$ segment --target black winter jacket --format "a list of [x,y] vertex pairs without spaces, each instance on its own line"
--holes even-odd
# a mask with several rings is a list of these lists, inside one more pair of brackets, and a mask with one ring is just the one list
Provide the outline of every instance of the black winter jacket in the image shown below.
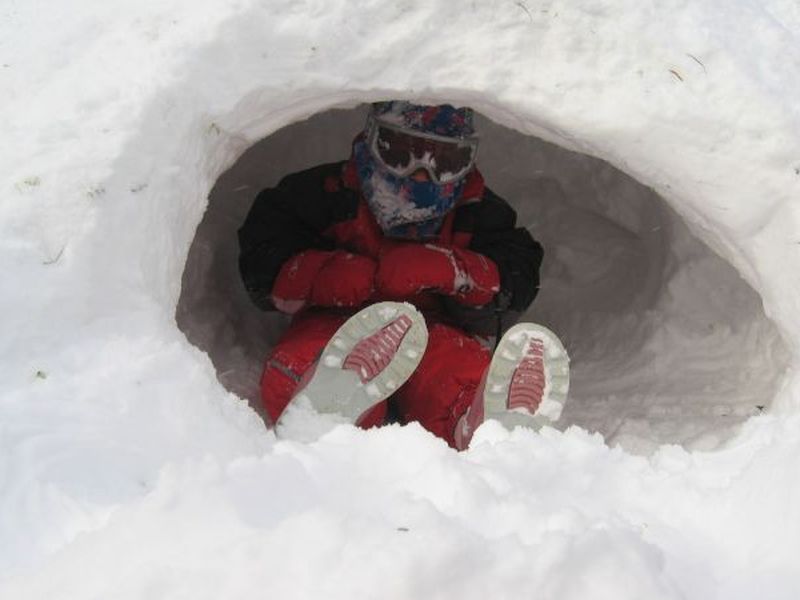
[[[260,192],[238,234],[240,249],[239,268],[245,287],[254,303],[263,310],[275,310],[270,298],[273,284],[283,264],[295,254],[311,248],[324,250],[345,249],[356,253],[362,250],[342,242],[342,233],[358,228],[365,216],[359,192],[342,177],[347,161],[322,165],[284,177],[277,186]],[[501,290],[491,305],[479,308],[463,306],[451,298],[442,298],[443,312],[457,325],[474,333],[489,335],[512,324],[518,314],[530,305],[539,289],[539,271],[544,251],[525,228],[516,227],[516,212],[503,200],[488,188],[484,188],[480,201],[463,204],[454,209],[453,234],[468,240],[467,248],[491,258],[497,265],[501,280]]]

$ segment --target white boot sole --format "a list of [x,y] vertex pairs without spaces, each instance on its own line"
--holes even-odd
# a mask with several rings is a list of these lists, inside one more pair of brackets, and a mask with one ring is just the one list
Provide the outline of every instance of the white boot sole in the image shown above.
[[[314,374],[308,383],[291,402],[311,407],[316,413],[338,415],[350,423],[356,423],[359,418],[372,407],[386,399],[404,383],[417,368],[427,346],[428,334],[424,318],[412,305],[398,302],[381,302],[366,307],[346,321],[336,332],[321,353]],[[344,361],[358,343],[404,314],[413,322],[404,335],[394,355],[384,369],[369,381],[363,383],[356,372],[342,368]]]
[[[569,357],[563,345],[556,335],[544,326],[530,323],[519,323],[508,330],[499,343],[488,369],[483,391],[484,411],[485,419],[494,419],[499,421],[509,429],[518,426],[538,428],[544,425],[556,422],[560,417],[569,389]],[[507,409],[509,389],[513,375],[525,355],[530,339],[538,339],[543,342],[544,350],[543,360],[545,380],[545,384],[541,403],[533,415],[523,409]]]

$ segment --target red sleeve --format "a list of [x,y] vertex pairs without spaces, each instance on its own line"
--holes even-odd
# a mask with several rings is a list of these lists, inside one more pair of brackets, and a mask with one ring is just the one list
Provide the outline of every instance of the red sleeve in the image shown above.
[[500,289],[500,275],[496,264],[489,258],[481,254],[460,248],[452,248],[461,275],[465,280],[463,285],[456,285],[456,299],[461,303],[472,306],[481,306],[489,303]]
[[424,291],[433,291],[444,295],[453,296],[461,303],[477,306],[489,303],[500,288],[500,279],[497,267],[491,259],[469,250],[432,244],[410,243],[391,247],[382,255],[376,278],[377,288],[388,297],[409,297]]
[[307,250],[292,257],[281,267],[273,287],[272,300],[276,307],[283,312],[294,313],[308,305],[325,306],[357,306],[365,302],[372,293],[376,263],[370,258],[339,250],[335,251]]

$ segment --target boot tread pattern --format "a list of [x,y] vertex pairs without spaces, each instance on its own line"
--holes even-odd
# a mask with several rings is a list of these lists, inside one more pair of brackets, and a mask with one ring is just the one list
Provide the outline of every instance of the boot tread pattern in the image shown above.
[[394,357],[404,337],[413,324],[412,320],[407,315],[403,314],[373,334],[357,343],[344,361],[342,368],[354,371],[358,374],[362,382],[365,383],[373,379],[388,366]]
[[500,341],[489,367],[484,388],[484,407],[486,419],[496,419],[507,424],[521,425],[530,424],[532,416],[541,424],[558,421],[567,396],[569,384],[569,359],[566,351],[557,336],[544,326],[529,323],[520,323],[511,328]]

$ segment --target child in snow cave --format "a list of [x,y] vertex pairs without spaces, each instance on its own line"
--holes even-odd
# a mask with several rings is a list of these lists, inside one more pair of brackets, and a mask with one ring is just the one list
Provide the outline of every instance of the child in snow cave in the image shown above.
[[516,212],[486,186],[475,164],[477,145],[471,109],[390,101],[373,104],[364,131],[354,139],[351,158],[286,176],[276,187],[260,192],[239,232],[241,274],[247,291],[258,308],[294,314],[291,324],[266,360],[260,389],[267,413],[281,433],[281,418],[298,406],[321,413],[333,413],[363,427],[379,425],[386,419],[388,398],[395,418],[403,422],[416,421],[457,449],[466,448],[476,427],[490,417],[508,426],[523,425],[536,429],[559,418],[568,387],[568,357],[557,337],[544,327],[524,322],[509,329],[496,346],[493,357],[487,340],[498,337],[531,303],[538,290],[538,271],[544,251],[525,228],[516,227]]

